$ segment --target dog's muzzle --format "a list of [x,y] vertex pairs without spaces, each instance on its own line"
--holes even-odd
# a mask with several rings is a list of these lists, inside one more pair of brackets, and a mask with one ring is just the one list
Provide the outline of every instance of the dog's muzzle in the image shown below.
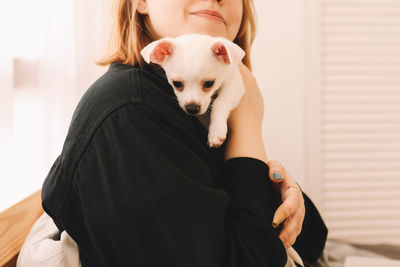
[[185,105],[185,108],[188,113],[192,115],[195,115],[199,113],[200,109],[200,105],[194,103],[190,103],[190,104]]

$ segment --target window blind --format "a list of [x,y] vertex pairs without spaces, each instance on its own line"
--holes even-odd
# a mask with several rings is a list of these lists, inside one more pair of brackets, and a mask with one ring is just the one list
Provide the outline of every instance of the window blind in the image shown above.
[[309,171],[310,179],[318,182],[314,183],[314,193],[317,198],[319,207],[329,229],[329,238],[342,239],[358,243],[389,243],[400,244],[400,0],[324,0],[308,2],[310,12],[314,12],[309,20],[309,33],[320,36],[310,37],[308,55],[311,59],[308,88],[310,90],[308,113],[309,129],[317,131],[309,136]]

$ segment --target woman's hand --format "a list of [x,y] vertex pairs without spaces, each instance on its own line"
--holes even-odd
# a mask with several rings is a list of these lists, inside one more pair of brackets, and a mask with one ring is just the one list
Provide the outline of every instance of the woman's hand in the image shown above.
[[292,246],[295,242],[298,235],[300,234],[305,214],[305,208],[303,196],[300,188],[283,166],[278,161],[272,160],[267,162],[270,170],[269,172],[269,176],[279,190],[280,190],[283,202],[274,214],[273,225],[275,228],[285,220],[282,231],[280,232],[279,236],[286,248]]

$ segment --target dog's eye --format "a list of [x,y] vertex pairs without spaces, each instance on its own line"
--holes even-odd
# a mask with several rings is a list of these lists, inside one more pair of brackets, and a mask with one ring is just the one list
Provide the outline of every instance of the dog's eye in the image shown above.
[[182,91],[183,87],[183,83],[179,81],[173,81],[173,85],[178,89],[181,89]]
[[207,81],[203,83],[203,87],[209,89],[207,88],[211,88],[214,84],[214,81]]

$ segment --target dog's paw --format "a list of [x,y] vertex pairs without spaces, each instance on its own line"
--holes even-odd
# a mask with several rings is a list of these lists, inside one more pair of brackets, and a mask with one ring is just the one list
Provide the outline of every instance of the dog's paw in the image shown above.
[[225,124],[211,124],[209,128],[208,141],[209,147],[217,147],[221,146],[226,139],[227,131],[227,125]]

